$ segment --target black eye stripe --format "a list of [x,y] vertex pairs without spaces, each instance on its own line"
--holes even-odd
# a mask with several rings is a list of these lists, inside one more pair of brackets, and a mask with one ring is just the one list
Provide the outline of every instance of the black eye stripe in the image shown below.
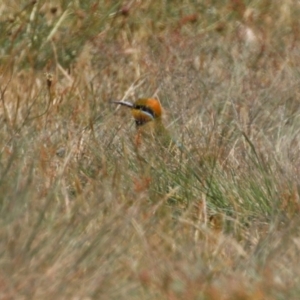
[[136,105],[135,104],[134,109],[136,109],[147,112],[147,113],[151,114],[152,117],[155,118],[155,114],[153,110],[150,108],[144,105]]

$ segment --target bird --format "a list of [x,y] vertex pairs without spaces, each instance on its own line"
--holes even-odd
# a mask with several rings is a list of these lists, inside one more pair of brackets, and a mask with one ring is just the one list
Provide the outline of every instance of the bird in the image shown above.
[[[141,98],[132,103],[128,101],[112,101],[112,103],[124,106],[130,109],[136,126],[137,132],[135,136],[135,153],[140,163],[139,166],[142,173],[141,178],[147,174],[147,179],[152,179],[151,190],[154,195],[167,195],[168,203],[177,203],[180,196],[178,191],[180,190],[177,184],[178,180],[182,176],[177,176],[182,170],[182,157],[183,149],[180,143],[176,141],[165,127],[163,123],[163,109],[159,100],[155,98]],[[177,177],[176,180],[170,180],[173,176]],[[170,172],[171,176],[165,176]]]
[[133,103],[126,101],[112,101],[112,103],[121,105],[131,109],[131,112],[134,119],[137,131],[135,143],[138,148],[144,142],[148,143],[148,142],[156,144],[166,149],[171,149],[174,143],[171,137],[169,131],[165,127],[162,119],[163,113],[163,109],[159,100],[155,98],[140,98]]

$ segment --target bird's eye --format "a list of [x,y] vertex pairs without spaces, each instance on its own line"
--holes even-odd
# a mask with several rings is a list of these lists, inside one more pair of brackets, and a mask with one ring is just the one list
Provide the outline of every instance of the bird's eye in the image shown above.
[[148,113],[149,114],[154,118],[155,118],[155,114],[153,110],[147,106],[143,105],[135,105],[135,107],[134,108]]

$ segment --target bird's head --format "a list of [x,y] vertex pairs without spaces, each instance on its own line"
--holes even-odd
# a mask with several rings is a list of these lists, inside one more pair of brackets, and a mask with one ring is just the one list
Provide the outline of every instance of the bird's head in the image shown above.
[[143,99],[139,99],[133,103],[132,103],[125,101],[113,101],[113,103],[119,104],[130,108],[133,116],[135,120],[136,126],[141,126],[151,121],[158,120],[160,120],[162,115],[162,108],[160,103],[158,99],[152,98],[141,98]]

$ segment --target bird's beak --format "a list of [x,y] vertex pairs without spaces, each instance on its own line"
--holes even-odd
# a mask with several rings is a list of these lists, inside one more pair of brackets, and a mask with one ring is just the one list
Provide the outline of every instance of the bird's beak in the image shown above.
[[111,101],[111,103],[122,105],[130,108],[134,108],[134,105],[131,103],[127,101]]

